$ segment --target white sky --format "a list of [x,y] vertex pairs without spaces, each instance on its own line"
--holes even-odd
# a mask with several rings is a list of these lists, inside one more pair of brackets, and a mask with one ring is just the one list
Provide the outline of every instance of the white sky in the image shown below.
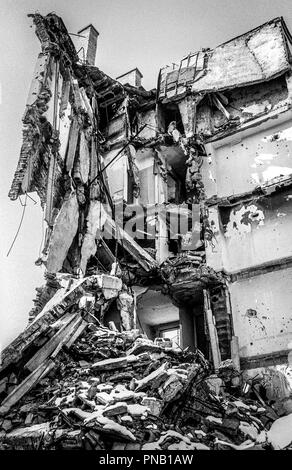
[[69,32],[76,32],[91,22],[99,30],[97,65],[106,73],[115,77],[137,66],[144,75],[143,84],[145,88],[155,88],[159,67],[179,61],[185,55],[202,47],[212,47],[241,34],[277,16],[283,16],[292,32],[292,0],[104,0],[1,0],[1,10],[0,45],[1,49],[0,76],[0,143],[1,147],[0,170],[0,213],[2,222],[0,232],[0,343],[3,347],[25,327],[35,294],[34,289],[43,283],[42,269],[33,264],[38,257],[42,238],[42,213],[40,207],[29,200],[21,231],[10,256],[6,255],[19,224],[22,208],[19,201],[11,202],[7,196],[17,163],[22,140],[21,121],[37,55],[40,50],[39,42],[32,27],[32,21],[26,14],[38,11],[44,15],[52,11],[61,16]]

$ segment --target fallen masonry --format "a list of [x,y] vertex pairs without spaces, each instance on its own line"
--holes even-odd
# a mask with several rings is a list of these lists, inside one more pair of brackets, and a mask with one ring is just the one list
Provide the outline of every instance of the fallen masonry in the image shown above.
[[[113,323],[110,328],[103,326],[94,308],[93,298],[103,298],[106,304],[107,287],[102,287],[101,277],[96,275],[76,282],[68,292],[55,294],[56,302],[51,302],[51,308],[44,309],[39,315],[11,345],[3,351],[3,361],[0,373],[1,380],[0,435],[1,449],[19,450],[28,449],[164,450],[261,449],[280,449],[292,447],[292,414],[280,417],[271,406],[263,406],[252,393],[240,397],[242,386],[230,387],[229,378],[230,364],[222,363],[217,375],[212,373],[212,366],[199,351],[193,352],[170,345],[168,341],[156,343],[148,339],[137,329],[119,331]],[[118,278],[112,277],[112,286],[117,285]]]

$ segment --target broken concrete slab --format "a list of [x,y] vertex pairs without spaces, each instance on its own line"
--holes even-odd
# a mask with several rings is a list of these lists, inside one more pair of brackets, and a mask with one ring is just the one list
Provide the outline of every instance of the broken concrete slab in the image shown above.
[[104,274],[103,274],[97,277],[98,285],[103,289],[103,293],[106,300],[111,299],[117,297],[122,288],[122,280],[119,278],[115,276]]
[[158,388],[160,384],[164,379],[168,378],[167,368],[167,364],[165,363],[164,363],[157,369],[144,378],[138,381],[136,381],[136,391],[142,390],[147,387],[151,387]]
[[100,201],[94,200],[90,202],[88,214],[86,220],[86,232],[83,241],[81,249],[81,255],[80,268],[82,273],[86,274],[86,269],[87,263],[91,256],[94,256],[97,250],[96,239],[100,239],[100,234],[101,232],[107,217],[107,215]]
[[128,406],[123,402],[116,402],[115,404],[107,406],[103,412],[103,415],[109,417],[117,415],[122,415],[128,412]]
[[72,192],[68,198],[64,202],[60,210],[56,219],[51,238],[48,257],[46,264],[48,272],[55,273],[61,270],[69,249],[77,232],[78,227],[79,209],[76,193]]

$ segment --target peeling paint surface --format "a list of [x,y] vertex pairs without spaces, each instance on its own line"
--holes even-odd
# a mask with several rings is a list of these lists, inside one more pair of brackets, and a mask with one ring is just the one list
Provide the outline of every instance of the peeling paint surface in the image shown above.
[[224,242],[220,227],[219,220],[219,215],[218,211],[216,207],[210,207],[208,213],[209,211],[209,221],[210,225],[213,235],[212,239],[205,240],[205,245],[207,264],[217,271],[220,271],[223,267],[222,251],[223,247],[222,246]]
[[[228,272],[232,272],[289,256],[292,256],[291,232],[292,228],[292,210],[289,197],[292,190],[287,190],[280,194],[274,194],[268,197],[259,199],[254,202],[237,205],[229,209],[228,208],[220,210],[222,226],[217,234],[218,244],[222,246],[222,262],[223,266]],[[211,256],[208,263],[213,263]]]
[[[209,152],[212,158],[204,159],[203,177],[206,182],[207,197],[210,197],[217,193],[218,197],[226,197],[232,195],[242,194],[252,190],[259,186],[264,185],[275,178],[292,175],[292,161],[291,157],[292,153],[292,125],[288,122],[277,126],[268,131],[262,130],[255,134],[250,135],[240,140],[240,136],[234,143],[224,145]],[[271,136],[279,134],[279,138],[272,140]],[[212,182],[210,179],[210,173],[212,176]],[[214,182],[216,179],[216,186]]]
[[230,238],[239,237],[243,234],[252,232],[252,227],[256,228],[264,224],[265,215],[262,210],[259,210],[255,204],[252,204],[247,207],[243,206],[238,210],[233,210],[230,216],[230,220],[227,225],[225,233],[225,237]]

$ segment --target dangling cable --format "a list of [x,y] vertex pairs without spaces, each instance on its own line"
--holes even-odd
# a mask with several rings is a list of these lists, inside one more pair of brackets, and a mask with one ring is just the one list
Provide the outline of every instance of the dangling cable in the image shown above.
[[20,231],[23,221],[27,204],[27,193],[25,193],[25,201],[24,201],[22,213],[21,218],[17,231],[10,247],[7,253],[7,257],[8,257],[12,249]]

